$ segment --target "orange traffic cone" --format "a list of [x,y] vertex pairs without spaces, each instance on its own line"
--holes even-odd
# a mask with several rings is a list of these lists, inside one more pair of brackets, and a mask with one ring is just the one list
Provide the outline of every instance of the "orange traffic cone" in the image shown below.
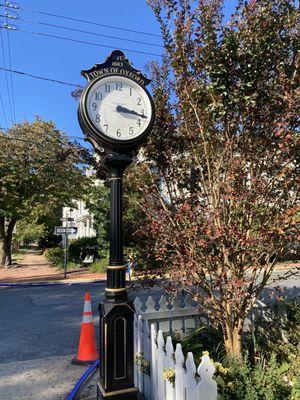
[[92,312],[90,294],[85,292],[85,297],[83,315],[83,319],[81,325],[80,339],[78,349],[78,353],[76,357],[72,360],[72,364],[88,365],[94,361],[99,358],[96,347],[95,334],[94,327],[92,319]]

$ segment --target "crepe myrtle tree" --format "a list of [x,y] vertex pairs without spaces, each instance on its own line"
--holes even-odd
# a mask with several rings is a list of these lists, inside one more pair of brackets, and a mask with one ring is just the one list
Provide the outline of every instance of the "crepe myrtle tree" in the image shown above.
[[43,121],[39,118],[31,123],[16,124],[5,133],[0,131],[0,150],[1,154],[0,163],[0,267],[11,264],[11,249],[12,235],[17,221],[32,217],[36,218],[49,215],[54,210],[65,205],[72,205],[72,200],[80,198],[89,186],[89,181],[83,172],[83,166],[87,159],[86,152],[78,145],[72,144],[62,132],[56,129],[54,123],[50,121]]
[[145,167],[152,178],[150,184],[144,185],[141,205],[147,217],[145,225],[139,231],[148,246],[142,274],[149,279],[161,278],[170,291],[185,290],[192,293],[213,321],[222,328],[227,355],[241,357],[243,327],[246,315],[265,286],[270,280],[275,263],[284,254],[287,244],[297,239],[299,216],[297,145],[299,138],[299,17],[296,2],[289,0],[240,1],[233,15],[226,21],[222,12],[223,0],[147,0],[161,26],[166,53],[163,65],[152,64],[153,78],[153,91],[156,103],[156,125],[144,151]]

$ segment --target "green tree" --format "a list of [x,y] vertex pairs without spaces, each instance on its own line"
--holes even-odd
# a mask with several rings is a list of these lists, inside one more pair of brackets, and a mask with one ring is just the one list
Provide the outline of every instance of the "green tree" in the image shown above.
[[44,224],[39,224],[33,221],[26,219],[22,219],[16,223],[16,232],[14,236],[14,241],[15,241],[19,244],[23,243],[25,245],[32,241],[37,241],[41,239],[45,233],[45,228]]
[[83,173],[84,154],[81,148],[72,144],[62,132],[56,129],[53,122],[36,119],[33,123],[16,124],[6,133],[0,131],[0,147],[1,151],[0,168],[0,266],[11,265],[11,245],[12,235],[16,222],[31,215],[34,209],[35,216],[49,215],[54,210],[65,205],[71,205],[73,199],[81,198],[89,182]]
[[60,206],[56,208],[52,209],[50,214],[46,215],[39,215],[37,218],[37,224],[43,224],[44,228],[44,233],[40,238],[38,242],[39,246],[42,248],[56,247],[61,241],[61,236],[54,234],[54,230],[56,226],[61,226],[62,210]]
[[264,287],[270,280],[277,258],[283,254],[288,243],[295,240],[298,234],[299,212],[297,146],[299,135],[299,14],[296,2],[291,0],[278,0],[240,1],[236,10],[227,23],[223,15],[223,0],[148,0],[161,26],[167,56],[162,67],[153,64],[154,80],[154,93],[156,98],[157,122],[145,156],[152,179],[151,184],[143,186],[143,207],[148,221],[140,232],[147,239],[149,256],[144,262],[150,277],[161,277],[169,290],[178,291],[185,289],[198,299],[213,322],[222,327],[225,345],[228,355],[241,356],[243,326],[246,315]]

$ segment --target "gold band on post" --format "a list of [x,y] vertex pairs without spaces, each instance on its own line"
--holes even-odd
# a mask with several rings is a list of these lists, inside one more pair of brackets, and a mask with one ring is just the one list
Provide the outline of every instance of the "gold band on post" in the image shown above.
[[100,383],[98,381],[98,386],[102,394],[105,398],[108,397],[116,395],[119,395],[127,393],[137,392],[137,388],[131,388],[118,390],[106,393],[104,389],[102,387]]
[[107,269],[116,270],[126,269],[127,266],[126,265],[114,266],[109,265],[108,264]]
[[107,179],[107,183],[108,182],[112,180],[122,180],[122,178],[120,177],[114,177]]
[[105,291],[112,292],[117,292],[126,291],[126,288],[120,288],[116,289],[112,288],[106,288]]

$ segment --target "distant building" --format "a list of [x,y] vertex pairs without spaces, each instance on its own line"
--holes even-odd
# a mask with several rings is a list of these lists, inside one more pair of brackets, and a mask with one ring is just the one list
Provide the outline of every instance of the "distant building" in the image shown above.
[[[89,211],[85,206],[84,200],[74,200],[75,205],[76,204],[77,208],[63,207],[62,214],[63,221],[62,224],[64,226],[73,226],[78,228],[76,235],[69,235],[69,239],[72,240],[81,238],[86,237],[96,237],[96,231],[93,225],[93,215],[91,215]],[[86,173],[87,176],[92,176],[94,172],[91,170],[87,170]],[[95,185],[101,184],[101,181],[95,179]]]
[[[93,217],[85,207],[85,203],[81,200],[77,200],[73,202],[77,204],[77,208],[64,207],[62,212],[63,222],[63,226],[74,226],[78,229],[76,235],[70,235],[68,239],[72,240],[84,237],[96,237],[96,231],[93,226]],[[70,221],[71,218],[74,221]]]

